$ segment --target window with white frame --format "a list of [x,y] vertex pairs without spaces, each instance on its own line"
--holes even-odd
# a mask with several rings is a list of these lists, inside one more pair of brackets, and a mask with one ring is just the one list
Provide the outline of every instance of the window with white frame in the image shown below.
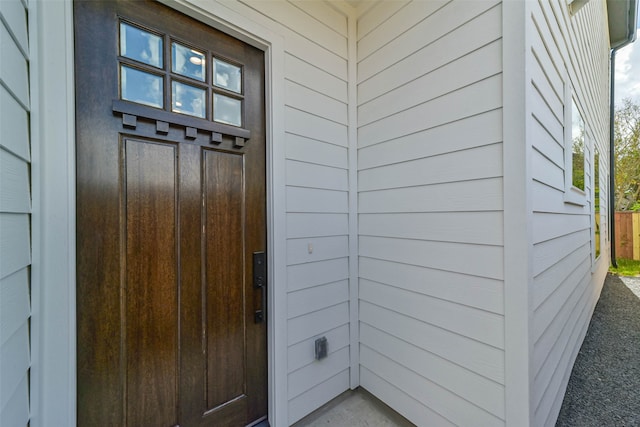
[[585,171],[584,167],[585,161],[585,125],[581,114],[577,107],[574,99],[572,97],[572,103],[571,108],[572,112],[571,129],[571,156],[572,178],[571,183],[573,187],[583,191],[585,190]]
[[567,85],[565,97],[564,116],[565,123],[564,128],[564,134],[565,142],[564,146],[565,156],[565,202],[585,206],[587,199],[585,181],[587,175],[585,173],[585,153],[588,153],[587,138],[587,132],[584,117],[574,96],[570,85]]
[[593,223],[593,246],[594,261],[600,256],[601,250],[601,230],[602,218],[600,206],[601,205],[600,190],[600,157],[597,143],[594,142],[594,150],[592,171],[593,181],[593,195],[592,199],[593,201],[592,205],[593,207],[592,211]]

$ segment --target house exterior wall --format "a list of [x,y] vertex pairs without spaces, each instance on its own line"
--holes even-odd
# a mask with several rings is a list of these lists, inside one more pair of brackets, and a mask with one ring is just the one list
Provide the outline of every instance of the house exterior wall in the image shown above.
[[25,4],[18,0],[0,1],[0,247],[0,425],[27,425],[29,421],[29,402],[28,379],[30,363],[29,336],[30,302],[29,288],[31,256],[30,235],[31,215],[29,113],[30,107],[29,80],[29,44],[27,30],[27,12]]
[[504,425],[505,411],[504,364],[502,108],[502,5],[497,1],[410,2],[379,2],[358,18],[358,151],[360,318],[360,378],[362,386],[418,425]]
[[[350,380],[349,226],[348,133],[348,71],[347,16],[323,2],[278,2],[246,1],[226,5],[280,34],[284,37],[285,52],[284,65],[284,120],[285,140],[273,142],[285,146],[286,204],[286,282],[275,286],[286,286],[287,310],[287,383],[288,423],[293,423],[349,388]],[[329,353],[326,359],[314,361],[314,340],[326,335],[329,345]]]
[[[609,109],[609,43],[605,1],[591,1],[571,16],[565,1],[556,0],[548,2],[532,2],[527,24],[530,36],[526,59],[531,75],[528,90],[529,114],[526,119],[531,143],[531,196],[533,248],[531,303],[532,308],[531,335],[533,351],[531,358],[532,379],[531,398],[533,425],[555,425],[571,371],[599,295],[609,263],[607,230]],[[571,180],[565,154],[567,148],[567,128],[572,126],[564,110],[571,108],[571,94],[581,111],[589,134],[585,150],[585,192],[573,203],[567,203],[569,189],[565,182]],[[596,260],[594,253],[594,189],[593,162],[594,144],[598,147],[600,157],[601,237],[603,244],[600,257]]]
[[[606,238],[599,261],[592,261],[592,177],[588,172],[584,204],[566,203],[564,179],[564,90],[570,82],[601,154],[602,170],[607,168],[608,44],[604,1],[592,0],[570,18],[564,0],[525,3],[515,25],[522,28],[526,74],[517,80],[526,114],[515,117],[526,133],[522,162],[509,167],[509,177],[521,176],[523,206],[513,209],[514,188],[505,171],[512,152],[505,139],[505,62],[504,5],[498,0],[461,1],[365,1],[357,12],[346,4],[322,1],[180,0],[168,4],[236,35],[278,44],[268,58],[271,138],[270,183],[272,263],[270,331],[277,329],[277,341],[271,341],[270,413],[272,425],[290,425],[349,388],[361,385],[418,425],[550,425],[555,422],[573,363],[598,296],[608,262]],[[34,196],[34,289],[32,391],[32,425],[73,425],[75,413],[73,206],[73,59],[70,2],[44,2],[37,25],[29,25],[31,32],[40,31],[40,63],[48,63],[47,72],[35,66],[42,98],[33,127],[41,151],[33,189],[45,200],[38,209]],[[20,424],[29,417],[27,394],[29,293],[29,96],[25,78],[29,56],[21,21],[25,3],[1,0],[0,168],[0,349],[2,353],[0,415]],[[506,264],[511,218],[532,222],[522,237],[523,274],[512,276]],[[329,357],[314,361],[314,339],[328,337]],[[512,305],[505,288],[517,282],[516,290],[525,309]],[[518,328],[511,328],[514,311],[525,342],[509,340],[520,335]],[[516,346],[524,357],[510,359],[508,342]],[[525,377],[522,396],[508,387]],[[601,174],[601,198],[606,201],[606,174]],[[606,203],[600,204],[606,225]],[[513,380],[509,372],[525,372]]]

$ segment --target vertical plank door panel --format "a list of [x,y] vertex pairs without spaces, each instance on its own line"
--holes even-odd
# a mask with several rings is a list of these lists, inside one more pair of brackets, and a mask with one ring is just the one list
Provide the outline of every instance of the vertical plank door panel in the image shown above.
[[207,403],[210,410],[230,400],[241,397],[245,392],[244,304],[243,279],[244,264],[243,259],[242,229],[243,219],[243,157],[238,155],[212,151],[205,151],[204,160],[205,178],[204,187],[206,248],[205,252],[206,278],[206,322],[208,342],[207,349],[208,384]]
[[168,426],[178,424],[177,408],[178,320],[177,294],[176,189],[176,148],[172,146],[132,140],[127,140],[125,152],[126,174],[126,313],[123,320],[126,331],[127,387],[127,425],[161,425]]

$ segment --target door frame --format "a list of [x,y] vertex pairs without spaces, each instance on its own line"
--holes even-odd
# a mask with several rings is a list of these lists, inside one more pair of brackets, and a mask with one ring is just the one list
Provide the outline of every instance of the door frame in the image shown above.
[[[31,350],[32,358],[30,391],[32,426],[76,426],[76,314],[75,143],[75,104],[74,48],[72,0],[58,1],[30,1],[29,6],[31,69],[32,104],[31,108],[33,213],[32,218],[32,309]],[[196,2],[160,0],[164,4],[265,51],[266,153],[268,284],[268,402],[270,425],[288,425],[287,396],[286,276],[286,208],[284,126],[284,36],[251,20],[217,1],[206,10]]]

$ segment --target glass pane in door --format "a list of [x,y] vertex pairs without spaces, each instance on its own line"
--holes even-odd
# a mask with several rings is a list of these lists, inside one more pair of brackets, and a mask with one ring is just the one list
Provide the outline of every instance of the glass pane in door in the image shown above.
[[159,108],[163,108],[163,78],[159,76],[132,68],[127,66],[121,65],[120,79],[121,99],[130,101]]
[[205,80],[206,72],[206,61],[204,53],[198,51],[174,42],[172,44],[172,71],[175,73],[198,80],[203,81]]
[[219,94],[214,94],[214,120],[218,122],[238,126],[242,126],[242,101]]
[[221,60],[214,58],[213,62],[214,64],[214,77],[213,81],[215,86],[238,93],[241,93],[242,89],[242,72],[241,68]]
[[163,41],[161,37],[157,35],[123,22],[120,22],[120,55],[158,68],[163,68],[163,59],[162,55],[163,49]]
[[172,111],[175,112],[194,116],[204,118],[206,117],[206,92],[204,89],[174,81],[172,83]]

